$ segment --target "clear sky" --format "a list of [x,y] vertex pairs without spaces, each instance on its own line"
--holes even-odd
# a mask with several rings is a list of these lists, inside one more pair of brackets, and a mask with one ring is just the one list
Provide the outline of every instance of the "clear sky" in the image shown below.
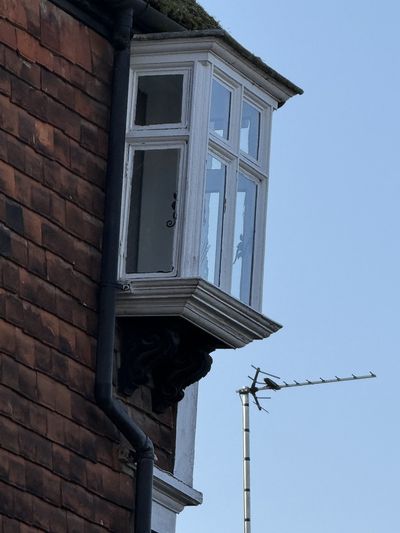
[[204,493],[204,505],[184,511],[178,520],[178,533],[242,532],[241,405],[235,390],[246,383],[252,363],[287,380],[335,376],[376,371],[378,379],[355,383],[293,389],[275,393],[266,406],[270,415],[251,410],[252,505],[253,533],[375,533],[400,531],[399,518],[400,497],[399,350],[399,253],[400,3],[396,0],[337,0],[333,2],[314,0],[273,2],[266,0],[200,0],[202,4],[239,42],[306,91],[303,96],[295,97],[274,114],[268,214],[264,313],[285,327],[267,340],[255,342],[244,349],[215,352],[213,370],[200,386],[194,487]]

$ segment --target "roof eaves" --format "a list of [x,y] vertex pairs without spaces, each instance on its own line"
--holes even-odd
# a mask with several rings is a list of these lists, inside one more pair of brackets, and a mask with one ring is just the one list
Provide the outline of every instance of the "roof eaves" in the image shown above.
[[[133,8],[139,17],[147,11],[150,12],[155,11],[187,30],[220,29],[218,22],[210,15],[194,0],[93,0],[99,5],[109,10],[115,10],[123,8]],[[168,23],[165,31],[168,31]]]
[[[153,40],[161,40],[179,38],[205,38],[210,37],[220,39],[230,46],[234,50],[258,69],[263,75],[267,79],[283,87],[289,91],[290,96],[299,95],[303,94],[303,90],[292,82],[267,65],[260,57],[256,56],[250,52],[239,43],[229,34],[224,29],[211,29],[209,30],[200,30],[173,32],[154,34],[138,34],[134,36],[134,40],[140,41]],[[278,104],[283,105],[285,100]]]

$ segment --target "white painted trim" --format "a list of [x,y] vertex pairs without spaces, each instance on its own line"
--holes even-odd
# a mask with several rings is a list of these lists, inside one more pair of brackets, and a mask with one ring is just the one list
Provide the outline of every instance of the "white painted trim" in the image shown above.
[[270,143],[269,138],[270,132],[269,123],[271,111],[271,106],[267,105],[247,89],[245,89],[243,99],[257,109],[260,113],[259,142],[259,151],[258,158],[256,159],[240,149],[240,158],[245,161],[246,161],[257,170],[264,174],[268,173],[268,164]]
[[201,504],[203,500],[203,496],[201,492],[197,491],[168,472],[156,467],[154,469],[154,480],[153,485],[154,495],[154,499],[162,502],[166,502],[166,498],[170,498],[174,500],[168,504],[176,507],[177,512],[180,512],[184,506],[195,506]]
[[175,533],[176,521],[177,515],[183,510],[185,506],[196,506],[202,503],[203,497],[201,493],[181,481],[171,474],[155,467],[154,471],[153,486],[153,501],[151,526],[153,530],[159,533]]
[[189,134],[188,129],[176,128],[178,129],[162,130],[159,129],[155,130],[147,130],[143,129],[139,130],[129,130],[126,135],[126,142],[130,144],[132,143],[139,144],[147,144],[151,142],[165,142],[169,140],[174,141],[189,141]]
[[182,317],[221,341],[226,347],[239,348],[254,340],[265,338],[279,330],[281,326],[215,286],[200,278],[170,278],[168,279],[137,279],[126,283],[127,290],[117,293],[117,316],[173,316]]
[[[145,131],[160,130],[186,129],[188,125],[189,110],[190,106],[189,89],[191,85],[191,68],[179,66],[165,66],[157,68],[153,66],[149,69],[148,65],[146,68],[139,68],[131,69],[132,75],[132,83],[131,87],[132,95],[131,106],[129,109],[129,113],[127,122],[129,130]],[[174,75],[179,74],[183,75],[182,98],[182,114],[180,123],[165,123],[143,126],[134,124],[136,111],[136,107],[138,80],[140,76],[154,76],[158,75],[163,76]]]
[[129,207],[131,192],[131,181],[130,176],[132,176],[133,158],[133,151],[131,145],[127,144],[125,146],[125,157],[123,183],[122,189],[121,210],[119,245],[118,279],[124,278],[125,267],[127,252],[127,246],[126,244],[128,231],[129,217]]
[[201,226],[203,207],[203,198],[207,153],[208,131],[208,112],[211,94],[211,64],[207,62],[196,62],[193,79],[193,100],[188,151],[188,163],[185,183],[186,189],[185,221],[191,221],[183,235],[182,250],[181,275],[185,277],[198,275],[201,234]]
[[176,444],[175,453],[174,476],[188,485],[193,486],[193,474],[195,450],[196,421],[197,417],[198,382],[185,389],[185,397],[178,403],[176,426]]
[[[266,209],[266,184],[261,184],[268,179],[271,115],[278,102],[266,91],[265,78],[262,84],[257,83],[257,68],[232,49],[218,37],[176,38],[171,39],[135,41],[131,64],[131,90],[127,138],[127,144],[150,146],[154,143],[158,144],[180,142],[187,144],[186,167],[181,169],[178,202],[180,210],[179,222],[185,221],[184,227],[176,228],[175,269],[172,273],[163,274],[129,275],[120,267],[120,279],[149,278],[181,276],[187,278],[199,275],[201,234],[207,154],[210,149],[227,162],[226,211],[224,216],[223,251],[221,259],[221,277],[220,288],[228,293],[231,289],[233,250],[233,232],[235,212],[236,185],[239,168],[255,179],[259,180],[254,248],[251,307],[261,310],[261,294],[264,264],[264,248]],[[167,74],[183,73],[185,82],[183,91],[187,113],[180,125],[136,126],[133,121],[137,80],[141,74],[155,75],[160,73]],[[209,115],[212,82],[214,78],[231,90],[230,134],[228,141],[209,131]],[[260,110],[259,159],[255,159],[240,150],[240,131],[242,107],[244,99]],[[126,246],[126,234],[128,209],[125,205],[121,246]],[[129,193],[131,169],[127,176],[126,193]],[[121,252],[121,263],[124,257]]]
[[269,93],[270,103],[277,107],[278,103],[282,103],[295,94],[294,92],[278,80],[268,76],[259,68],[242,56],[227,43],[220,38],[215,36],[183,37],[172,37],[168,39],[158,39],[150,40],[151,36],[147,35],[146,40],[142,40],[133,38],[133,45],[134,53],[138,56],[149,53],[156,56],[167,56],[173,61],[182,61],[184,56],[190,54],[202,55],[202,59],[209,59],[209,54],[214,54],[228,66],[242,76],[258,86],[263,91]]
[[258,184],[257,197],[256,221],[253,256],[253,272],[251,292],[251,306],[257,309],[261,310],[262,306],[262,290],[264,274],[265,245],[266,222],[265,218],[267,207],[268,180],[264,179]]
[[[248,80],[230,78],[227,73],[214,66],[212,79],[215,79],[231,92],[229,139],[225,139],[217,135],[209,128],[209,152],[217,154],[228,164],[225,195],[226,201],[226,210],[224,214],[224,227],[222,248],[220,289],[230,293],[231,289],[233,264],[233,254],[235,218],[238,172],[242,171],[250,178],[257,182],[257,195],[251,283],[250,307],[260,310],[261,306],[262,283],[264,268],[264,256],[260,257],[259,250],[264,250],[264,245],[261,239],[265,237],[266,202],[262,200],[266,190],[266,186],[263,182],[267,180],[270,140],[268,123],[272,107],[259,94],[254,93],[254,86],[250,91]],[[240,150],[240,134],[242,110],[244,100],[252,104],[260,113],[259,144],[259,156],[257,160]],[[263,145],[268,148],[262,150]]]
[[219,84],[227,89],[231,94],[229,114],[229,131],[228,138],[226,139],[213,132],[213,130],[209,129],[209,133],[215,138],[217,142],[227,146],[229,148],[235,152],[237,152],[236,145],[237,147],[238,138],[237,134],[238,124],[240,120],[241,85],[237,80],[232,77],[225,71],[218,69],[214,66],[213,71],[212,81],[215,79]]
[[[182,177],[186,163],[186,142],[178,140],[174,138],[166,137],[162,142],[158,141],[138,142],[126,143],[126,148],[128,155],[126,163],[126,169],[123,190],[123,195],[121,209],[121,215],[120,244],[121,249],[120,254],[119,279],[133,279],[137,277],[175,277],[179,272],[179,253],[182,229],[182,215],[185,196]],[[169,272],[159,273],[126,273],[126,259],[128,244],[128,233],[132,183],[134,156],[136,150],[142,151],[163,150],[167,149],[178,149],[180,153],[179,160],[179,166],[177,180],[177,210],[178,216],[174,234],[173,253],[173,270]]]

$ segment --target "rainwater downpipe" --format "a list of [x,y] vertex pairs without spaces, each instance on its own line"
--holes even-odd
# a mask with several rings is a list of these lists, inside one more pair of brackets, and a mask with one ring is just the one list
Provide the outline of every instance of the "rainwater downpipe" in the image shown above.
[[132,31],[133,11],[130,7],[117,12],[116,17],[114,39],[114,61],[112,87],[105,203],[101,275],[101,284],[99,298],[98,331],[96,361],[95,396],[99,406],[133,447],[136,453],[136,462],[135,533],[151,533],[152,490],[153,482],[154,448],[150,439],[129,415],[123,403],[113,396],[113,372],[117,277],[121,203],[123,176],[125,137],[130,61],[130,43]]

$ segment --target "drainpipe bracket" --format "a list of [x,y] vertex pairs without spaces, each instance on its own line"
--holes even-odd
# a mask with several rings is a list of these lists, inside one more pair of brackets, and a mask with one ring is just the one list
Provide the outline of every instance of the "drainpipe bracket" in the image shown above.
[[118,452],[118,458],[121,463],[123,463],[124,466],[128,468],[130,473],[132,473],[135,468],[136,464],[135,452],[129,447],[121,444],[119,447]]
[[147,458],[152,459],[156,462],[158,461],[158,457],[150,448],[146,450],[140,452],[136,452],[128,446],[121,444],[118,450],[118,457],[119,461],[123,464],[124,469],[128,474],[132,475],[136,470],[137,464],[140,459]]

